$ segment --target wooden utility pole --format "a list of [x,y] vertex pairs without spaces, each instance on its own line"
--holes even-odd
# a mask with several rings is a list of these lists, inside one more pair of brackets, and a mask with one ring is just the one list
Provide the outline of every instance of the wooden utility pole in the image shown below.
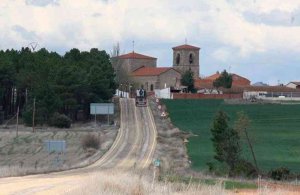
[[251,151],[252,155],[255,165],[257,172],[259,172],[257,161],[255,155],[253,148],[253,147],[249,138],[248,133],[246,128],[244,128],[244,130],[247,140],[249,146]]
[[35,101],[36,101],[34,97],[33,107],[33,111],[32,122],[32,131],[35,132]]

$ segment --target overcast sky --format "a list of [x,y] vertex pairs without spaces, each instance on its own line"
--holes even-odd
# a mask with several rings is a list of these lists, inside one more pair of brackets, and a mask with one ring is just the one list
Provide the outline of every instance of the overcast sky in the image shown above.
[[122,52],[132,52],[132,40],[135,40],[135,51],[158,58],[158,66],[172,66],[172,47],[182,44],[187,40],[188,44],[200,47],[200,74],[207,76],[214,73],[218,70],[226,69],[249,78],[252,82],[263,81],[270,84],[285,83],[292,81],[300,81],[300,0],[182,0],[0,0],[0,49],[14,48],[19,49],[34,41],[39,43],[39,48],[43,47],[61,54],[72,48],[78,48],[82,50],[88,50],[94,47],[110,52],[114,43],[120,42]]

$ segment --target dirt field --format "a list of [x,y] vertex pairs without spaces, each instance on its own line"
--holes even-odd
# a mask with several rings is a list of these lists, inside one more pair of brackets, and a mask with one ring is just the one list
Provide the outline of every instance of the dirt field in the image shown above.
[[[58,129],[49,127],[37,128],[37,133],[32,133],[32,128],[22,126],[19,126],[19,134],[16,138],[16,129],[15,125],[9,126],[8,128],[0,127],[0,177],[7,176],[24,175],[30,173],[49,172],[47,171],[63,170],[87,165],[101,157],[109,148],[112,144],[116,136],[118,127],[117,126],[105,127],[96,127],[92,122],[88,124],[76,124],[70,129]],[[53,152],[47,152],[44,142],[46,140],[66,140],[66,151],[64,154],[60,154]],[[100,141],[100,146],[99,150],[84,150],[81,143],[84,136],[90,134],[99,137]]]

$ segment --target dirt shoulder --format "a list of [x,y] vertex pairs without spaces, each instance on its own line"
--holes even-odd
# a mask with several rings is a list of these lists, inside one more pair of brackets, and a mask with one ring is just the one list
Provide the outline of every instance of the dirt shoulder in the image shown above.
[[155,159],[159,159],[161,163],[160,166],[160,170],[163,172],[170,172],[177,173],[184,172],[189,166],[189,161],[186,147],[184,142],[188,136],[187,134],[181,131],[177,128],[173,126],[170,119],[166,117],[161,117],[161,113],[162,111],[158,108],[158,104],[156,103],[155,98],[149,98],[149,105],[152,111],[154,119],[156,124],[157,132],[157,145],[154,156]]

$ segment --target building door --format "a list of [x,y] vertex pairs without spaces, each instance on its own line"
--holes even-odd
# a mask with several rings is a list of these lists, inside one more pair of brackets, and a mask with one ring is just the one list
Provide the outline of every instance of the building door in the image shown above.
[[152,83],[150,86],[150,90],[153,91],[154,89],[154,85]]

